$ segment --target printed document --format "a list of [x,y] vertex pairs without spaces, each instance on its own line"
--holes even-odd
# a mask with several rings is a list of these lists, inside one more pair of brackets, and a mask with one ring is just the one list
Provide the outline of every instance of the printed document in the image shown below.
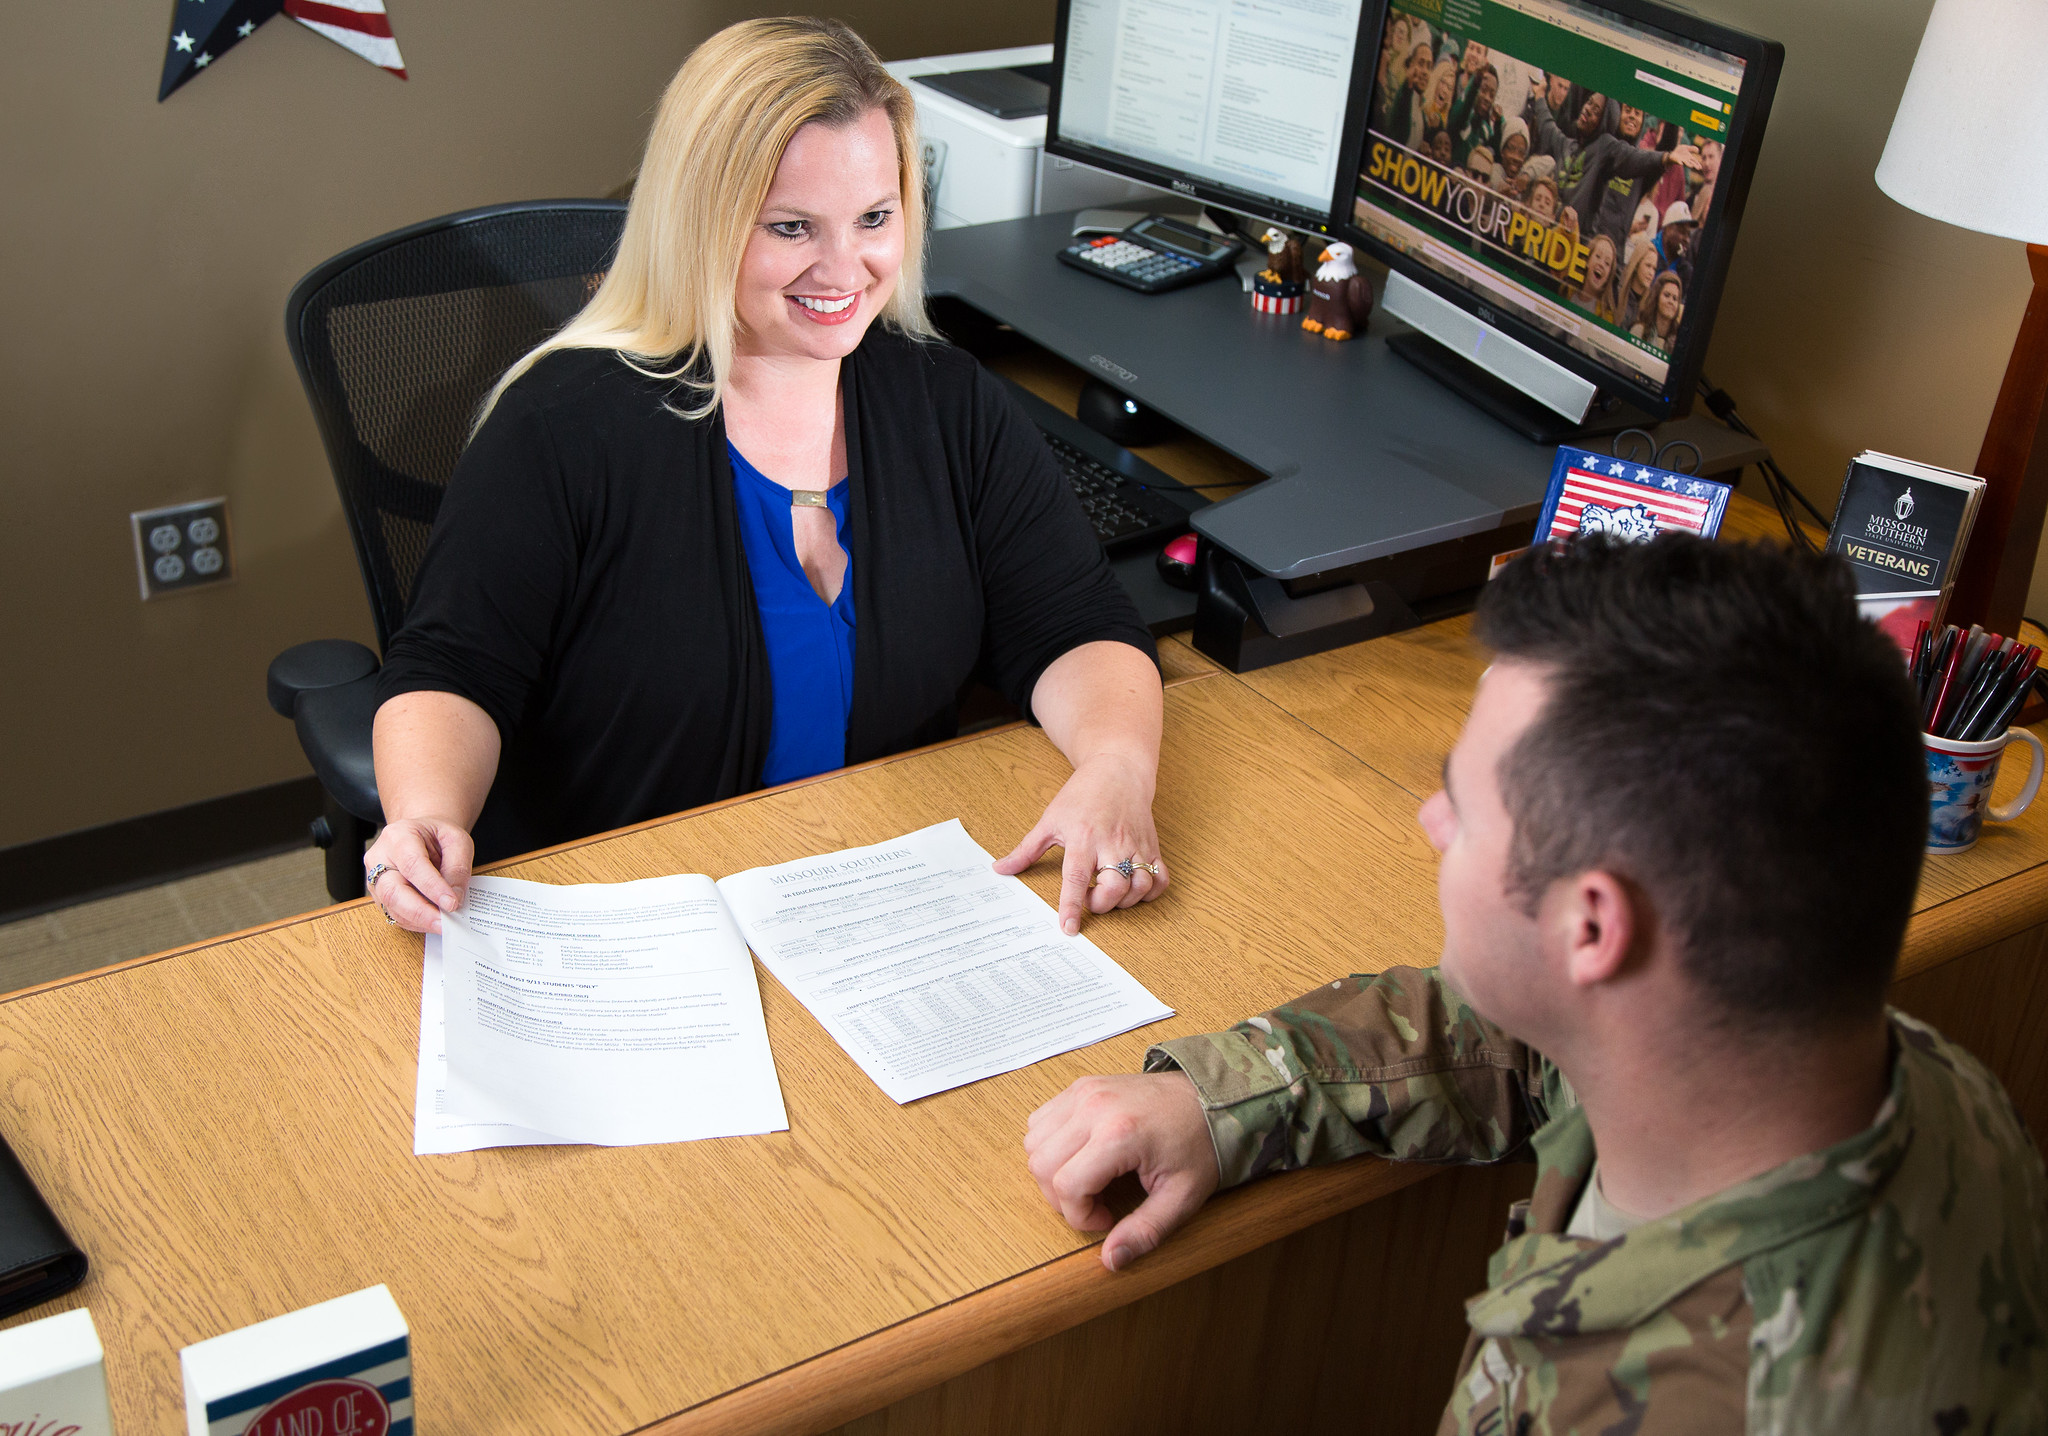
[[440,934],[426,934],[420,1024],[420,1054],[416,1091],[414,1155],[446,1154],[503,1146],[561,1144],[563,1139],[511,1124],[470,1121],[455,1114],[448,1105],[445,1027],[444,970]]
[[740,928],[767,969],[793,993],[889,1097],[904,1103],[1091,1044],[1173,1014],[1087,938],[1062,933],[1056,912],[1019,879],[993,873],[991,858],[954,819],[885,843],[734,874],[717,884]]
[[425,945],[415,1120],[415,1154],[453,1153],[498,1146],[576,1143],[631,1145],[788,1130],[788,1122],[768,1043],[749,946],[888,1096],[901,1104],[1103,1040],[1173,1014],[1089,939],[1060,932],[1056,912],[1019,879],[995,874],[991,857],[953,820],[880,844],[737,873],[719,882],[691,874],[618,884],[561,886],[488,876],[472,878],[464,904]]
[[755,975],[744,943],[710,878],[684,875],[617,884],[560,886],[489,876],[472,878],[463,908],[443,917],[446,1114],[466,1123],[509,1125],[565,1142],[630,1145],[787,1130],[787,1120],[770,1054]]

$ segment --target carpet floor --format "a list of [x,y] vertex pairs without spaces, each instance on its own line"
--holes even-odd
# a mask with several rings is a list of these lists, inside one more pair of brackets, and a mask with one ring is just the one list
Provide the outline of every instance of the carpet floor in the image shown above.
[[310,847],[0,925],[0,992],[10,992],[148,954],[201,941],[328,906],[322,851]]

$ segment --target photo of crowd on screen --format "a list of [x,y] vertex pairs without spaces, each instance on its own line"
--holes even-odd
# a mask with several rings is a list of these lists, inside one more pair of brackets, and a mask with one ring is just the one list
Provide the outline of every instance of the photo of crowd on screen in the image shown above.
[[1560,299],[1664,358],[1669,356],[1692,284],[1696,237],[1712,212],[1723,147],[1718,140],[1458,35],[1395,10],[1386,25],[1370,112],[1369,130],[1446,174],[1453,185],[1499,197],[1520,214],[1510,246],[1502,205],[1408,204],[1440,225],[1466,217],[1474,252],[1491,266]]

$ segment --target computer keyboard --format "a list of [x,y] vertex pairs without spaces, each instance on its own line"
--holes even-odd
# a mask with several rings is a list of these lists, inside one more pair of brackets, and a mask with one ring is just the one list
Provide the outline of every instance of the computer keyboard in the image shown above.
[[1040,431],[1106,552],[1113,554],[1190,532],[1190,513],[1210,503],[1204,496],[1187,490],[1161,470],[1006,377],[1002,381],[1026,415]]
[[1132,482],[1059,435],[1042,429],[1043,436],[1105,549],[1119,548],[1188,531],[1188,512],[1170,500]]

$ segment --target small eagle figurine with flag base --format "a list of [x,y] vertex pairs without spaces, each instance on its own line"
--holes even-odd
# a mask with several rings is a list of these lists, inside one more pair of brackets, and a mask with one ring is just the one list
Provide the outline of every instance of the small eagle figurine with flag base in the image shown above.
[[176,0],[159,95],[160,102],[275,15],[283,13],[404,80],[406,73],[382,0],[229,0]]
[[1346,341],[1364,330],[1375,298],[1370,279],[1356,270],[1353,247],[1343,242],[1331,242],[1319,255],[1319,266],[1307,286],[1309,303],[1301,328],[1333,341]]
[[1252,306],[1255,312],[1275,316],[1292,316],[1300,311],[1303,303],[1305,271],[1301,241],[1277,227],[1269,227],[1261,238],[1269,253],[1268,265],[1251,279]]
[[1275,227],[1269,227],[1262,237],[1270,257],[1266,269],[1260,272],[1262,276],[1278,284],[1301,284],[1305,278],[1305,267],[1300,240]]

